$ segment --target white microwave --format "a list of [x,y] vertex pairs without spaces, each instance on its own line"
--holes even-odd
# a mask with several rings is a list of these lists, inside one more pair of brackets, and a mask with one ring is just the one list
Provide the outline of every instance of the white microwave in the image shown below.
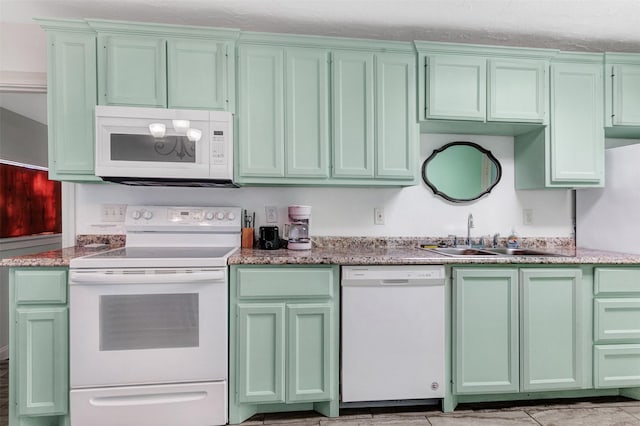
[[96,106],[95,174],[104,180],[131,185],[178,186],[234,186],[233,181],[233,114],[222,111],[189,110],[112,106]]

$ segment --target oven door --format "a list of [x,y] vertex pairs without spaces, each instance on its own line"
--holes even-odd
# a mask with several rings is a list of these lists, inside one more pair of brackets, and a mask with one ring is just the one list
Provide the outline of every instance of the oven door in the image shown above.
[[227,279],[226,268],[188,269],[160,269],[70,270],[70,380],[72,388],[227,380]]

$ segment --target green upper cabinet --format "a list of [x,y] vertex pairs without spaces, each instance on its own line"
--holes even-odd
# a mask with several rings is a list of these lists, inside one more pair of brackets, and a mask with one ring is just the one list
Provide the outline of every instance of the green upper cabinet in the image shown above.
[[545,121],[545,106],[547,90],[546,77],[548,62],[539,60],[489,60],[488,68],[489,72],[488,79],[489,83],[487,120],[492,121],[541,123]]
[[604,178],[604,132],[602,118],[603,99],[602,86],[602,66],[599,62],[595,64],[563,62],[553,62],[551,66],[551,85],[552,89],[551,106],[550,164],[551,168],[550,180],[552,184],[600,185]]
[[238,94],[239,98],[238,143],[237,147],[239,155],[235,156],[239,164],[237,172],[239,179],[254,177],[284,177],[284,49],[276,47],[241,45],[238,49]]
[[373,42],[353,42],[343,39],[246,33],[241,39],[238,51],[238,112],[237,181],[243,184],[373,185],[413,185],[417,178],[417,125],[415,119],[415,59],[409,43]]
[[116,105],[166,107],[167,96],[166,91],[166,39],[150,36],[116,35],[98,33],[98,91],[99,105]]
[[286,94],[285,107],[286,175],[290,177],[306,177],[327,178],[329,174],[329,69],[329,59],[327,50],[321,49],[288,48],[285,52],[285,80],[284,89]]
[[49,178],[53,180],[80,181],[101,181],[94,174],[94,139],[95,126],[94,109],[97,94],[96,79],[96,34],[82,21],[59,21],[38,19],[38,23],[46,30],[47,36],[48,68],[47,73],[48,83],[48,148]]
[[329,119],[328,102],[329,96],[328,53],[322,49],[288,48],[247,44],[239,47],[239,134],[238,155],[240,180],[256,177],[261,178],[327,178],[329,174]]
[[586,53],[561,53],[551,63],[550,125],[516,136],[514,149],[516,184],[517,189],[599,187],[604,186],[604,159],[603,94],[602,55]]
[[376,148],[375,152],[376,160],[376,176],[380,178],[395,179],[413,179],[415,172],[416,150],[415,146],[419,143],[417,139],[415,127],[416,106],[415,97],[415,62],[412,56],[395,53],[377,53],[375,62],[376,76],[375,84],[376,96],[376,115],[375,126]]
[[605,78],[605,133],[607,137],[640,139],[640,54],[605,53],[605,68],[604,72]]
[[334,52],[332,56],[333,62],[332,72],[333,82],[333,175],[337,177],[359,177],[372,178],[374,174],[374,86],[373,81],[374,65],[374,54],[367,52],[347,52]]
[[98,102],[102,105],[116,105],[221,110],[234,111],[235,61],[233,50],[238,31],[197,27],[122,22],[99,20],[86,20],[97,33],[98,41]]
[[208,109],[213,110],[229,110],[229,90],[233,90],[233,87],[229,88],[227,84],[227,63],[229,54],[233,52],[233,46],[231,42],[214,40],[183,39],[176,38],[167,40],[167,107],[172,108]]
[[[548,97],[548,72],[549,60],[557,51],[544,49],[533,49],[426,42],[415,42],[420,60],[418,83],[419,119],[427,121],[421,124],[423,130],[449,133],[459,131],[492,134],[518,134],[533,128],[531,124],[545,124],[548,119],[546,104]],[[458,120],[450,122],[436,120]]]
[[427,60],[427,88],[426,119],[454,119],[484,121],[486,117],[486,58],[451,55],[428,55]]

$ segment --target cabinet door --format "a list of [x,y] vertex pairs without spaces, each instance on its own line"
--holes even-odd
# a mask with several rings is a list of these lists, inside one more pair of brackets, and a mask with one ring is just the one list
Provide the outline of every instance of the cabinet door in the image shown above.
[[227,76],[226,69],[228,43],[208,40],[169,39],[167,43],[167,64],[168,94],[167,103],[169,108],[175,108],[228,110]]
[[430,55],[427,60],[427,118],[442,119],[455,119],[484,121],[486,114],[486,59],[477,57],[446,55]]
[[413,55],[385,53],[376,55],[376,176],[386,178],[395,178],[406,179],[414,176],[415,137],[416,133],[415,124],[416,111],[415,88],[415,61]]
[[614,125],[640,125],[640,65],[615,65],[613,68],[613,103],[612,120]]
[[489,102],[488,121],[523,122],[533,122],[540,123],[544,121],[545,107],[545,73],[547,65],[542,61],[534,61],[516,60],[512,61],[504,60],[489,60]]
[[98,100],[101,105],[116,105],[166,107],[166,40],[154,37],[136,36],[120,36],[100,34],[98,38]]
[[90,181],[101,181],[94,174],[95,117],[94,112],[97,91],[96,84],[96,40],[94,34],[53,32],[48,35],[48,114],[49,178],[57,180]]
[[522,391],[533,391],[577,389],[582,387],[585,379],[583,372],[583,359],[586,355],[583,333],[582,273],[580,269],[520,269],[521,293],[521,359]]
[[66,414],[68,410],[68,311],[66,307],[44,308],[16,309],[16,336],[17,388],[17,415],[55,415]]
[[237,387],[239,402],[261,403],[266,402],[285,402],[284,385],[284,359],[285,351],[284,330],[285,326],[284,317],[284,304],[277,304],[255,303],[253,304],[238,304],[238,345],[237,352],[238,356]]
[[616,345],[598,345],[594,346],[594,385],[595,389],[606,388],[636,387],[640,386],[640,344],[620,344]]
[[333,340],[331,323],[332,311],[330,304],[292,304],[287,306],[287,339],[288,345],[287,402],[319,401],[331,399],[331,387],[338,385],[331,382],[332,372],[331,358]]
[[239,47],[239,58],[238,62],[239,74],[238,89],[239,101],[239,176],[247,176],[284,177],[284,122],[283,118],[284,108],[283,71],[283,49],[271,47],[245,45]]
[[333,96],[333,177],[373,178],[374,174],[374,88],[373,84],[374,60],[374,53],[358,52],[334,52],[332,72]]
[[550,153],[551,183],[599,184],[603,178],[604,160],[603,94],[602,64],[553,63],[551,67],[551,149]]
[[454,309],[454,368],[453,379],[455,383],[454,393],[461,394],[507,392],[515,392],[519,391],[518,316],[518,289],[516,269],[496,269],[455,268],[453,273]]
[[285,90],[286,94],[285,110],[286,142],[286,176],[291,177],[320,177],[325,178],[329,176],[328,164],[329,154],[329,93],[328,52],[324,50],[291,48],[286,50]]

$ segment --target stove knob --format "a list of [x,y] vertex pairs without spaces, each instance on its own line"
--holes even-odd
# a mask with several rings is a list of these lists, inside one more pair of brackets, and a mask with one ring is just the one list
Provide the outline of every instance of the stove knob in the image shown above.
[[144,219],[149,220],[153,217],[153,213],[150,211],[145,211],[143,214]]
[[205,219],[209,221],[212,220],[213,220],[214,216],[214,212],[213,212],[210,211],[205,214]]
[[131,213],[131,217],[136,220],[140,218],[142,216],[140,211],[139,210],[135,210]]
[[216,219],[219,220],[223,220],[225,217],[225,213],[223,212],[218,212],[216,215]]
[[233,212],[229,212],[227,216],[228,220],[233,221],[235,218],[235,214]]

